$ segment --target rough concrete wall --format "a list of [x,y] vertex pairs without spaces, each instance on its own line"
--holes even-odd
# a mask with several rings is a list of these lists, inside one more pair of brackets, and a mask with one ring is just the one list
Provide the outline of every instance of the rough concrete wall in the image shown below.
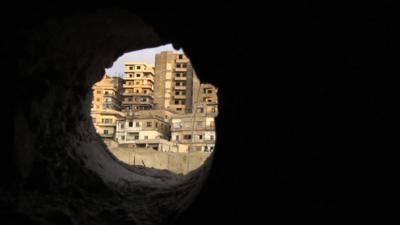
[[136,165],[163,170],[165,169],[177,174],[186,174],[197,169],[204,164],[207,159],[210,155],[210,153],[201,152],[185,153],[175,153],[161,152],[147,149],[138,149],[124,148],[110,147],[111,152],[120,160],[128,164],[132,165]]
[[[152,29],[132,14],[122,11],[78,14],[69,17],[41,22],[31,27],[13,33],[15,40],[25,40],[21,42],[9,42],[13,47],[9,54],[13,63],[19,65],[13,75],[16,86],[14,91],[18,96],[15,102],[14,136],[16,173],[12,185],[2,186],[1,191],[8,198],[1,198],[0,205],[8,206],[1,212],[2,219],[11,223],[36,224],[119,224],[123,223],[136,224],[156,224],[168,222],[175,217],[184,204],[185,198],[172,200],[173,196],[165,193],[184,191],[188,197],[190,186],[181,184],[195,181],[196,175],[184,178],[176,176],[170,179],[163,178],[163,173],[144,174],[146,171],[137,171],[119,162],[108,150],[95,131],[89,112],[92,85],[104,76],[104,68],[109,67],[117,57],[128,51],[165,44]],[[90,207],[90,212],[75,209]],[[17,51],[25,54],[14,55]],[[152,210],[143,210],[149,206]],[[12,186],[20,186],[18,190]],[[159,197],[162,192],[164,197]]]

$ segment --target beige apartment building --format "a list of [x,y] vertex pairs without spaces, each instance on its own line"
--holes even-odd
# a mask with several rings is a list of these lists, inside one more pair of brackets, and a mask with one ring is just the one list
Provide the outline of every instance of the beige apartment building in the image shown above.
[[125,117],[125,113],[116,110],[110,109],[107,109],[103,110],[93,110],[91,113],[92,119],[96,129],[96,132],[105,140],[114,140],[116,137],[116,125],[118,120],[120,120]]
[[116,121],[120,118],[124,116],[120,111],[121,107],[121,98],[120,93],[122,89],[122,79],[118,77],[112,77],[105,74],[102,79],[93,86],[93,95],[91,111],[91,116],[96,130],[99,135],[104,139],[110,139],[110,140],[115,138],[115,131]]
[[92,105],[91,110],[103,110],[107,109],[120,110],[121,108],[121,98],[120,94],[122,91],[122,79],[118,77],[112,77],[108,75],[104,75],[103,78],[92,87],[93,93]]
[[153,109],[153,103],[154,81],[154,65],[141,62],[125,62],[125,75],[123,81],[122,104],[122,110],[127,111],[134,110],[132,111],[143,110],[148,110]]

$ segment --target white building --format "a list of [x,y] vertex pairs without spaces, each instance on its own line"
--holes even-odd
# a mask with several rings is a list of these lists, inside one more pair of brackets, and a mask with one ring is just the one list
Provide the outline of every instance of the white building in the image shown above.
[[146,111],[130,112],[126,117],[117,121],[116,132],[116,140],[120,145],[138,148],[152,148],[159,151],[173,151],[173,145],[170,141],[170,127],[169,120],[172,113],[164,110],[148,110]]
[[179,144],[184,144],[189,146],[189,151],[197,151],[212,152],[215,147],[216,134],[215,127],[215,121],[214,117],[209,117],[204,114],[197,113],[193,113],[189,114],[174,115],[171,121],[171,142]]

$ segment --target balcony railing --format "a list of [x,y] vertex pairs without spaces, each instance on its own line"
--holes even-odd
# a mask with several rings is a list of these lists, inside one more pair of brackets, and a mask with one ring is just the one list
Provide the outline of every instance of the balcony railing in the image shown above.
[[171,131],[197,131],[202,130],[213,131],[215,130],[215,126],[209,126],[211,125],[205,126],[194,125],[192,126],[171,126]]
[[177,58],[176,61],[176,63],[188,63],[189,61],[189,59],[187,58],[183,58],[181,59]]
[[188,88],[185,86],[174,86],[174,89],[177,90],[185,90]]
[[187,68],[177,68],[176,66],[175,71],[178,72],[186,72],[187,70]]
[[111,127],[116,126],[116,123],[103,123],[101,122],[96,125],[101,126],[107,126]]
[[174,80],[180,81],[184,81],[188,79],[187,78],[186,76],[178,76],[180,77],[176,76],[175,75]]
[[186,95],[174,95],[174,98],[177,99],[186,99]]
[[101,134],[99,135],[103,138],[113,138],[114,136],[114,134]]

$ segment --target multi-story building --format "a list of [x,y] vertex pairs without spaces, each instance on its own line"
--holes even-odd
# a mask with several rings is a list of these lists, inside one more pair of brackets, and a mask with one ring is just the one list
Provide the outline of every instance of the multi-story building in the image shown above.
[[141,62],[125,62],[125,74],[123,82],[122,105],[123,111],[127,111],[134,110],[132,111],[143,110],[148,110],[153,109],[154,73],[154,65]]
[[218,112],[217,102],[217,90],[212,84],[201,84],[189,60],[185,54],[169,51],[165,51],[158,54],[156,54],[155,73],[154,98],[155,108],[160,109],[167,109],[179,114],[191,113],[200,104],[205,103],[207,112],[216,116]]
[[166,109],[180,114],[192,112],[193,104],[193,96],[197,96],[193,91],[200,83],[190,62],[186,55],[182,53],[178,53],[171,51],[164,51],[156,55],[155,64],[155,75],[154,98],[155,107],[158,109]]
[[105,140],[114,140],[116,136],[116,125],[118,120],[120,120],[125,117],[125,114],[119,111],[111,109],[107,109],[103,110],[93,110],[91,113],[92,119],[96,129],[97,133]]
[[125,118],[121,118],[117,123],[117,133],[116,138],[117,142],[121,145],[125,145],[134,147],[139,148],[152,148],[161,151],[170,151],[170,125],[169,121],[173,113],[163,110],[145,110],[147,111],[128,112],[128,114]]
[[117,119],[124,116],[119,110],[121,109],[121,99],[120,94],[122,86],[122,79],[118,77],[113,77],[106,75],[104,75],[101,81],[97,82],[93,87],[93,95],[91,111],[92,120],[96,130],[99,135],[104,139],[114,139],[115,135],[115,127]]
[[198,93],[198,97],[194,99],[194,106],[196,110],[197,113],[201,113],[205,112],[206,116],[212,117],[216,117],[218,114],[218,102],[217,91],[219,90],[212,85],[210,84],[201,84]]
[[122,90],[122,79],[118,77],[112,77],[105,74],[99,82],[95,83],[92,89],[93,93],[92,105],[91,110],[103,110],[107,109],[120,110],[121,108],[121,98],[120,94]]
[[208,116],[204,110],[202,113],[180,114],[174,115],[171,121],[171,142],[179,144],[184,144],[189,146],[189,151],[199,151],[210,152],[214,151],[216,136],[214,116]]

